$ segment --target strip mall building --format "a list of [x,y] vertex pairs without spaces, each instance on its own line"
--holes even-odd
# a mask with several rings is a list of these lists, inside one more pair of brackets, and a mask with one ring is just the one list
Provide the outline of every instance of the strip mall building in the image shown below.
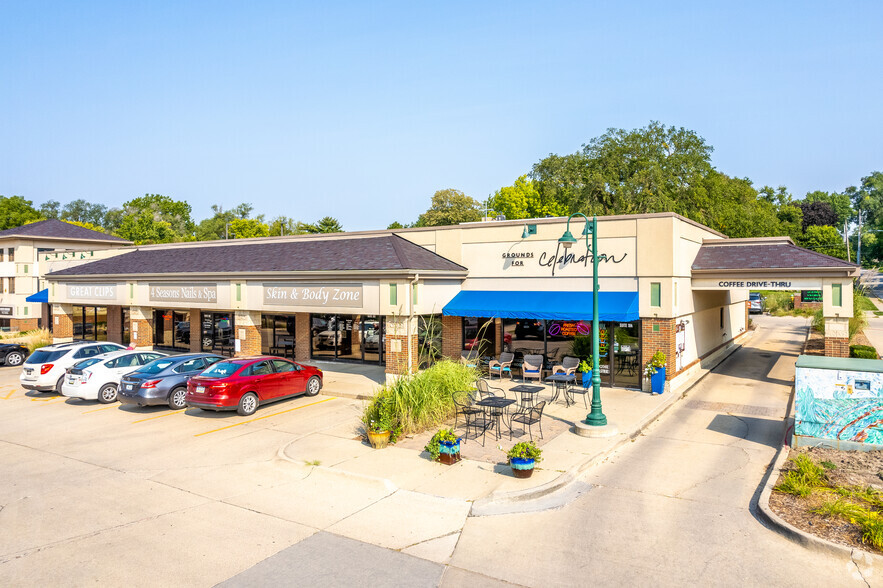
[[[292,356],[299,361],[331,360],[383,364],[389,376],[417,370],[434,344],[442,355],[458,358],[464,350],[477,348],[491,356],[507,351],[544,354],[551,365],[568,355],[591,355],[592,261],[581,219],[572,219],[569,228],[580,240],[567,250],[558,241],[569,225],[564,217],[518,221],[494,221],[429,228],[128,247],[104,252],[96,262],[49,261],[48,292],[55,341],[105,335],[112,341],[182,351],[218,351],[233,355],[268,353]],[[843,356],[848,350],[848,317],[852,316],[852,281],[858,269],[852,264],[797,247],[787,238],[734,240],[673,213],[602,217],[598,221],[601,377],[605,386],[642,387],[641,369],[657,349],[668,356],[667,378],[675,389],[701,363],[713,361],[748,333],[748,289],[823,290],[827,354]],[[84,324],[92,317],[107,315],[106,329]]]

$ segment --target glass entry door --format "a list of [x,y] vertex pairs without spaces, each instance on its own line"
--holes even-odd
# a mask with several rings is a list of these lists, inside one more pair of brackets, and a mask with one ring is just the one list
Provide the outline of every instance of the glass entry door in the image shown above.
[[316,359],[333,359],[379,363],[383,363],[383,317],[371,316],[324,314],[312,314],[311,319],[311,356]]

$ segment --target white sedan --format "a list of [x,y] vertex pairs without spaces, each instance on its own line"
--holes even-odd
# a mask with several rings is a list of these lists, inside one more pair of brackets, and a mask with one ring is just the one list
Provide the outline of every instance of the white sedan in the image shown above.
[[138,351],[122,350],[93,357],[77,363],[67,370],[61,392],[66,397],[97,400],[101,403],[110,403],[117,400],[119,382],[124,375],[137,370],[137,368],[149,362],[167,355],[163,353]]

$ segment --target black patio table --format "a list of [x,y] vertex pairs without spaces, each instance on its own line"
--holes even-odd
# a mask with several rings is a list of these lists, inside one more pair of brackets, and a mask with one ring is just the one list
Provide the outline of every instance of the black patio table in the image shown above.
[[496,429],[495,433],[497,439],[501,439],[502,436],[500,427],[502,418],[503,410],[515,403],[515,400],[506,398],[499,396],[493,396],[477,402],[473,405],[482,407],[486,409],[486,413],[495,418]]
[[569,387],[576,384],[576,374],[570,374],[558,373],[546,377],[545,381],[552,384],[556,390],[554,396],[550,399],[550,403],[558,399],[559,394],[563,389],[565,402],[568,407],[575,402],[569,393]]
[[522,408],[528,408],[532,407],[536,404],[535,399],[539,392],[543,391],[545,388],[542,386],[535,386],[522,384],[510,388],[510,391],[520,394],[521,398],[521,404]]

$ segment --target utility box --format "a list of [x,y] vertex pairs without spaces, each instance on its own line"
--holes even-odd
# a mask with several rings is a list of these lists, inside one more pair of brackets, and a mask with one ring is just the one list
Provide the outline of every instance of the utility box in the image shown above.
[[818,445],[843,449],[883,449],[883,360],[823,357],[801,355],[796,363],[795,386],[795,424],[793,446]]

